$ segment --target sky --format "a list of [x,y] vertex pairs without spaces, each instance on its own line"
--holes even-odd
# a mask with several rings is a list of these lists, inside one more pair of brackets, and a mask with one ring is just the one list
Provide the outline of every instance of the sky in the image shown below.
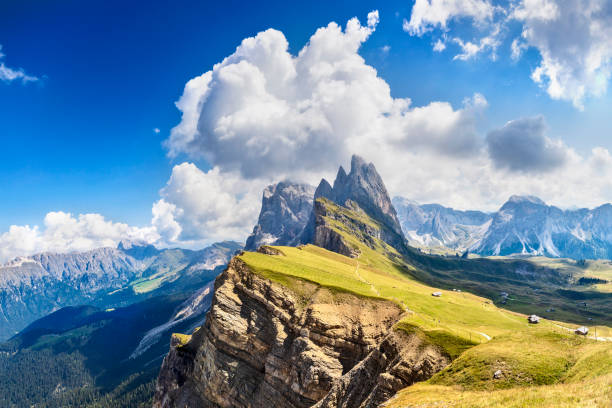
[[26,1],[1,1],[0,7],[0,261],[43,251],[84,250],[132,238],[163,246],[200,247],[222,239],[245,240],[258,216],[262,188],[285,179],[317,184],[321,177],[332,178],[339,165],[347,165],[353,152],[374,163],[393,195],[465,209],[496,210],[511,194],[533,194],[558,207],[593,207],[612,200],[612,97],[608,94],[612,64],[612,3],[604,0],[436,0],[319,2],[210,2]]

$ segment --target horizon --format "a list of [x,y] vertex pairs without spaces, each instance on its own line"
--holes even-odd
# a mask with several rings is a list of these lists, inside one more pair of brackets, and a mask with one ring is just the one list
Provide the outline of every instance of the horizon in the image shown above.
[[[116,13],[119,2],[64,3],[60,5],[19,3],[0,6],[6,24],[0,25],[0,127],[5,145],[1,158],[0,180],[6,199],[0,203],[0,259],[57,249],[62,252],[109,245],[125,238],[145,241],[161,247],[201,248],[222,240],[245,240],[257,220],[263,187],[287,178],[303,180],[314,186],[357,153],[377,167],[391,195],[461,210],[496,211],[512,195],[533,195],[561,209],[595,208],[612,202],[612,125],[607,118],[612,102],[608,93],[612,52],[608,31],[583,31],[612,19],[610,10],[588,11],[554,5],[549,16],[542,17],[530,2],[478,1],[480,9],[453,9],[419,0],[412,2],[333,4],[242,6],[244,13],[235,13],[232,3],[210,6],[191,1],[178,8],[159,1],[142,8],[131,5]],[[568,56],[561,50],[574,45],[582,51]],[[565,24],[570,14],[581,22],[574,27]]]

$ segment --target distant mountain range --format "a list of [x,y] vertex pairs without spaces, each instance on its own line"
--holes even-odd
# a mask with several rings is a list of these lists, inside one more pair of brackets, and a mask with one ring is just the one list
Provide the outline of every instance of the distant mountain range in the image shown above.
[[[172,288],[180,275],[191,275],[195,281],[202,284],[203,271],[212,271],[226,264],[236,250],[240,249],[242,245],[231,242],[219,243],[199,251],[180,249],[158,249],[150,245],[138,245],[128,242],[121,242],[117,248],[100,248],[89,251],[63,254],[47,253],[17,258],[0,267],[0,341],[13,335],[35,320],[63,307],[87,304],[104,308],[125,306],[152,296],[160,286],[169,286],[174,292],[180,288]],[[208,281],[217,275],[209,273]]]
[[478,211],[461,211],[435,204],[422,204],[400,197],[395,197],[392,201],[397,211],[402,230],[411,245],[419,247],[445,247],[460,250],[464,250],[471,247],[483,238],[494,215]]
[[539,198],[531,196],[512,196],[498,211],[490,214],[477,211],[460,211],[434,204],[421,205],[413,201],[398,197],[393,200],[404,232],[410,243],[417,246],[442,246],[460,251],[468,250],[481,255],[536,255],[577,259],[612,259],[612,205],[606,204],[593,209],[563,210],[557,207],[548,205]]
[[18,258],[0,267],[0,327],[3,338],[13,337],[0,345],[0,406],[91,407],[123,407],[148,406],[154,391],[154,383],[163,357],[170,344],[170,333],[177,331],[192,331],[203,323],[205,315],[211,304],[215,278],[225,267],[229,260],[243,246],[234,242],[221,242],[199,251],[179,249],[158,249],[152,246],[121,242],[117,248],[99,248],[91,251],[62,254],[47,253]]
[[[269,186],[264,193],[260,218],[247,242],[247,250],[256,250],[261,244],[282,245],[294,245],[300,242],[308,242],[309,226],[314,221],[308,216],[312,211],[313,199],[325,197],[343,205],[345,197],[368,197],[376,206],[371,208],[384,208],[385,214],[375,214],[393,230],[397,230],[398,223],[409,244],[421,248],[441,247],[460,252],[467,251],[485,256],[498,255],[515,255],[561,257],[576,259],[612,259],[612,205],[608,204],[592,209],[563,210],[554,206],[550,206],[534,196],[512,196],[497,212],[467,211],[456,210],[437,204],[423,204],[401,197],[396,197],[389,203],[378,203],[378,199],[385,195],[376,193],[379,181],[372,179],[367,166],[358,158],[354,158],[348,176],[341,167],[333,187],[324,179],[317,188],[299,183],[285,182]],[[359,186],[365,179],[371,191],[367,191]]]

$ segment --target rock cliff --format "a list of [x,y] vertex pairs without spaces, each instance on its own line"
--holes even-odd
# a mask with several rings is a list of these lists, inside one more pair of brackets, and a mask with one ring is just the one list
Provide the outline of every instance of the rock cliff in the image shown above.
[[174,335],[170,353],[165,358],[157,384],[154,407],[300,407],[371,406],[390,397],[397,390],[415,381],[427,378],[448,364],[449,360],[437,349],[424,345],[417,337],[403,333],[392,328],[404,311],[394,303],[330,290],[300,279],[283,285],[266,279],[253,271],[238,257],[231,261],[226,271],[216,279],[213,303],[203,327],[190,336]]
[[332,240],[335,244],[338,238],[334,233],[326,230],[323,234],[320,230],[322,207],[315,204],[319,199],[326,199],[340,206],[349,208],[365,214],[369,218],[377,221],[377,227],[379,238],[386,242],[400,252],[404,252],[406,242],[397,215],[382,179],[372,163],[366,163],[361,157],[354,155],[351,161],[351,171],[347,174],[340,166],[333,187],[323,178],[315,192],[314,198],[315,202],[310,218],[304,229],[299,241],[303,243],[310,243],[327,248],[345,255],[353,256],[343,249],[338,250],[323,243],[322,238],[326,241]]
[[306,184],[287,182],[282,182],[268,186],[264,191],[262,198],[262,206],[258,221],[253,230],[252,234],[248,237],[245,248],[247,250],[255,250],[262,245],[285,245],[292,244],[301,233],[309,218],[313,204],[314,187]]
[[410,334],[399,330],[391,330],[379,345],[362,361],[351,370],[336,381],[326,396],[313,407],[318,408],[352,408],[356,407],[375,408],[393,396],[398,391],[416,382],[426,380],[445,366],[450,363],[450,359],[436,347],[427,343],[419,336],[414,333]]

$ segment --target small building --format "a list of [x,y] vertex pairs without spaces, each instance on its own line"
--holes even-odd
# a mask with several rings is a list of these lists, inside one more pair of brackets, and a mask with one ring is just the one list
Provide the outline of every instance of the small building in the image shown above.
[[435,292],[434,293],[433,291],[432,296],[437,297],[441,297],[442,295],[442,293],[438,291]]
[[537,315],[533,314],[529,316],[528,317],[527,319],[530,324],[538,324],[540,319]]
[[583,326],[581,327],[580,327],[575,330],[575,334],[580,335],[586,336],[588,334],[589,330],[587,327]]

